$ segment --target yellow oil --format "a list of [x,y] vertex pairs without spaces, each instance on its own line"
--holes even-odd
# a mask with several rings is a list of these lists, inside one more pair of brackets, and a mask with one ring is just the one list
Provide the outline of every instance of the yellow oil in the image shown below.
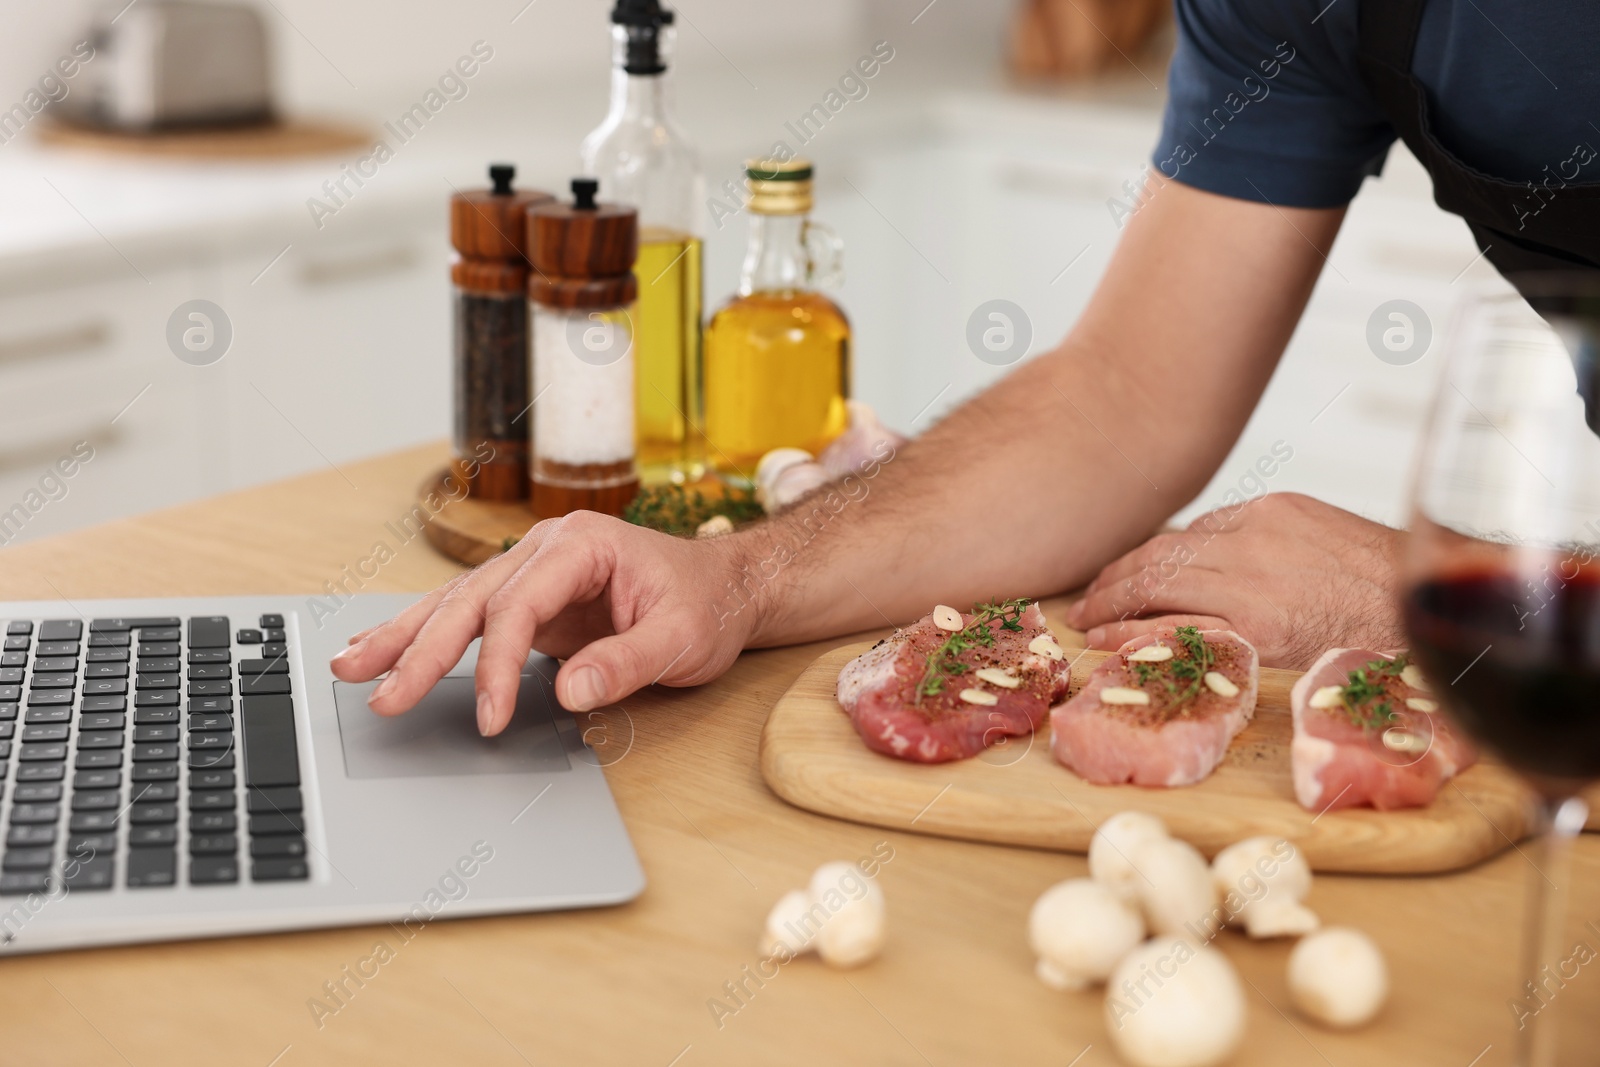
[[635,272],[640,290],[635,313],[636,412],[637,456],[641,480],[647,484],[698,480],[705,474],[701,403],[702,241],[698,238],[658,227],[643,227]]
[[735,298],[713,316],[705,332],[706,459],[719,474],[735,482],[748,483],[761,456],[774,448],[791,446],[817,453],[847,427],[851,376],[849,323],[842,311],[823,294],[797,290],[772,290]]

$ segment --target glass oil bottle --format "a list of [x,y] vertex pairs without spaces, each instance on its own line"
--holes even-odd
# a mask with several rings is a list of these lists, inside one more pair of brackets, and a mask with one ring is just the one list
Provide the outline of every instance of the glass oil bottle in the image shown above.
[[831,230],[808,219],[813,203],[811,165],[802,159],[750,162],[746,169],[750,234],[738,294],[712,316],[705,333],[705,394],[707,457],[720,476],[733,484],[749,485],[761,456],[778,447],[797,447],[817,454],[847,427],[851,383],[850,326],[842,310],[817,288],[836,285],[840,278],[841,243]]
[[655,0],[618,0],[612,13],[614,66],[610,110],[603,123],[586,138],[581,151],[584,170],[599,180],[609,199],[635,206],[639,214],[638,300],[635,312],[636,384],[635,411],[640,476],[646,484],[695,482],[705,475],[702,404],[702,244],[696,219],[705,196],[697,156],[669,115],[667,65],[673,41],[674,13]]

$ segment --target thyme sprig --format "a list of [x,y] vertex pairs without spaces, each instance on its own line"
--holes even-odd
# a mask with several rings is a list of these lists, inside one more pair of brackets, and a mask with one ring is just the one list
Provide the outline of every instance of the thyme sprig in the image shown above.
[[[1169,660],[1166,675],[1161,680],[1169,695],[1172,709],[1181,708],[1198,697],[1203,687],[1204,676],[1216,663],[1215,653],[1195,626],[1177,627],[1174,634],[1184,653]],[[1138,671],[1136,667],[1135,673],[1142,687],[1148,680],[1151,673]]]
[[959,658],[963,653],[979,647],[988,648],[994,646],[996,631],[991,625],[999,622],[999,630],[1022,632],[1021,617],[1032,601],[1028,598],[1014,598],[997,602],[974,605],[974,619],[960,630],[952,633],[926,657],[924,673],[917,686],[916,693],[917,704],[925,696],[934,696],[943,692],[949,680],[973,669]]
[[1399,677],[1409,662],[1408,656],[1403,653],[1392,660],[1376,659],[1370,661],[1363,667],[1350,672],[1340,694],[1342,704],[1352,723],[1365,729],[1375,729],[1392,723],[1398,716],[1389,700],[1383,698],[1387,695],[1386,680]]
[[694,536],[700,525],[718,515],[725,515],[736,527],[763,516],[764,512],[752,490],[730,487],[721,496],[705,494],[698,488],[667,484],[642,489],[624,511],[623,518],[631,523],[678,536]]

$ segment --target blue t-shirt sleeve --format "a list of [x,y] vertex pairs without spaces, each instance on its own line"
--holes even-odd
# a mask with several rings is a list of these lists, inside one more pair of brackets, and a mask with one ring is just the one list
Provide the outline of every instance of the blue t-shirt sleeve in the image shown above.
[[1356,0],[1187,0],[1176,0],[1178,42],[1169,73],[1169,100],[1153,162],[1165,177],[1223,196],[1308,208],[1340,206],[1351,200],[1368,174],[1376,173],[1395,134],[1360,77],[1357,65]]

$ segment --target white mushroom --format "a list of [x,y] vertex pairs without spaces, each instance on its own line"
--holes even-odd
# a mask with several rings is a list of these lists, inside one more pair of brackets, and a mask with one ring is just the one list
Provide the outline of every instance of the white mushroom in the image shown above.
[[759,947],[764,956],[786,951],[792,956],[815,950],[825,962],[837,967],[853,967],[872,959],[881,949],[885,935],[885,901],[880,887],[855,864],[837,860],[820,866],[813,874],[807,889],[787,892],[770,911]]
[[1211,864],[1213,882],[1229,921],[1243,925],[1253,939],[1307,934],[1318,927],[1318,916],[1301,904],[1311,888],[1312,872],[1302,853],[1286,839],[1261,836],[1243,840],[1219,852]]
[[1166,837],[1141,841],[1128,856],[1137,873],[1134,885],[1147,922],[1154,933],[1192,937],[1201,942],[1213,936],[1221,920],[1209,867],[1204,858],[1194,847],[1178,839]]
[[1078,990],[1105,980],[1120,960],[1144,939],[1144,923],[1135,907],[1117,896],[1108,886],[1091,879],[1075,879],[1056,884],[1045,891],[1034,904],[1029,919],[1029,943],[1038,957],[1035,974],[1049,987],[1060,990]]
[[1146,841],[1168,837],[1168,830],[1158,817],[1137,811],[1125,811],[1112,816],[1101,824],[1092,838],[1088,852],[1088,865],[1091,876],[1108,886],[1123,900],[1139,901],[1138,883],[1143,880],[1133,866],[1130,858],[1136,847]]
[[758,949],[765,956],[775,955],[782,949],[793,955],[800,955],[813,948],[818,927],[808,915],[811,904],[810,896],[805,890],[791,890],[782,896],[769,914]]
[[1136,947],[1114,970],[1108,982],[1104,1014],[1111,1042],[1120,1056],[1135,1067],[1211,1067],[1231,1057],[1244,1037],[1246,1016],[1245,999],[1235,970],[1221,951],[1172,937],[1161,937]]
[[838,967],[853,967],[873,959],[881,949],[885,938],[885,901],[881,888],[854,863],[835,861],[821,865],[812,876],[808,891],[814,904],[822,904],[830,913],[817,936],[817,951],[825,962]]
[[1347,927],[1329,927],[1306,937],[1295,946],[1288,960],[1288,983],[1291,999],[1299,1010],[1316,1021],[1335,1028],[1357,1027],[1369,1022],[1383,1006],[1388,992],[1388,976],[1385,961],[1378,947],[1363,932]]

